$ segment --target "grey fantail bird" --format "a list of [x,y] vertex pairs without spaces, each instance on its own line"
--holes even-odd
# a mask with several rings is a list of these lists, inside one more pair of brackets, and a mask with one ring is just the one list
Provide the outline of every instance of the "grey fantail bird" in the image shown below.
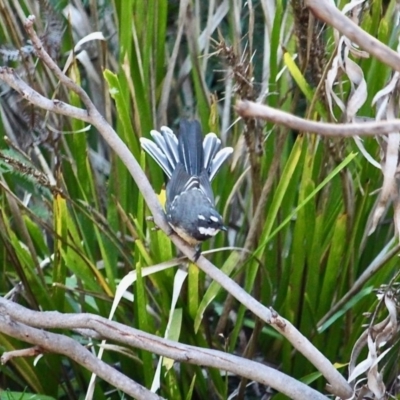
[[233,148],[229,147],[221,148],[221,140],[213,133],[209,133],[203,138],[199,121],[181,120],[178,137],[174,134],[169,127],[161,127],[161,133],[152,129],[151,134],[154,141],[144,138],[140,139],[142,148],[158,163],[168,177],[168,182],[166,188],[166,211],[167,221],[176,233],[191,245],[197,248],[196,259],[200,254],[200,243],[205,240],[216,235],[221,230],[226,231],[221,215],[216,211],[214,197],[210,183],[224,162],[233,153]]

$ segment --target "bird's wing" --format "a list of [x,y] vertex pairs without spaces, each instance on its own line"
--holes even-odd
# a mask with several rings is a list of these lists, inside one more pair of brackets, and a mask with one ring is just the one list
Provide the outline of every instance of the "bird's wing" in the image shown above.
[[208,174],[206,170],[203,170],[198,179],[199,181],[200,186],[199,187],[207,197],[210,201],[213,207],[215,204],[214,197],[211,185]]
[[[168,183],[166,188],[167,196],[167,200],[168,198],[171,204],[177,195],[180,195],[183,191],[187,190],[188,184],[193,184],[193,180],[191,182],[192,177],[187,173],[184,167],[180,162],[176,166],[171,178]],[[195,179],[194,183],[196,183]],[[198,187],[198,182],[197,185]]]
[[210,182],[207,173],[204,169],[200,175],[201,176],[191,176],[187,173],[185,169],[180,162],[176,167],[171,178],[168,183],[166,189],[167,193],[167,197],[172,205],[176,196],[177,196],[186,191],[197,189],[203,192],[210,202],[213,207],[214,205],[214,198]]

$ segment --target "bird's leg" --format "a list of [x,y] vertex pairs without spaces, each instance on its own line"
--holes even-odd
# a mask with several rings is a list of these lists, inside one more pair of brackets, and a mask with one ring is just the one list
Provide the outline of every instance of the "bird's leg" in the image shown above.
[[197,244],[195,247],[195,251],[196,251],[194,256],[194,260],[192,261],[196,262],[200,256],[201,254],[201,244]]

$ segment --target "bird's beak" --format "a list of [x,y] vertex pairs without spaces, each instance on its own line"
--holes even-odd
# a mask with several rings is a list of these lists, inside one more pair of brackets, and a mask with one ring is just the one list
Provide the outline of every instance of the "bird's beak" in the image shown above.
[[226,226],[223,225],[220,229],[222,231],[226,232],[228,230]]

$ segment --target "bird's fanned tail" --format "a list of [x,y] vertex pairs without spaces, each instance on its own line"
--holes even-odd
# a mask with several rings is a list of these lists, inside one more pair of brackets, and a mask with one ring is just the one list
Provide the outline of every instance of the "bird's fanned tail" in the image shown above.
[[[142,148],[156,161],[163,170],[169,179],[170,179],[174,170],[180,159],[178,147],[178,140],[170,128],[164,126],[160,128],[160,132],[153,130],[150,132],[154,141],[144,138],[140,139]],[[223,164],[226,160],[233,152],[233,148],[227,147],[220,149],[222,143],[215,133],[208,133],[205,137],[202,143],[203,153],[203,166],[207,173],[210,181],[212,181]],[[196,170],[200,167],[196,164]]]

